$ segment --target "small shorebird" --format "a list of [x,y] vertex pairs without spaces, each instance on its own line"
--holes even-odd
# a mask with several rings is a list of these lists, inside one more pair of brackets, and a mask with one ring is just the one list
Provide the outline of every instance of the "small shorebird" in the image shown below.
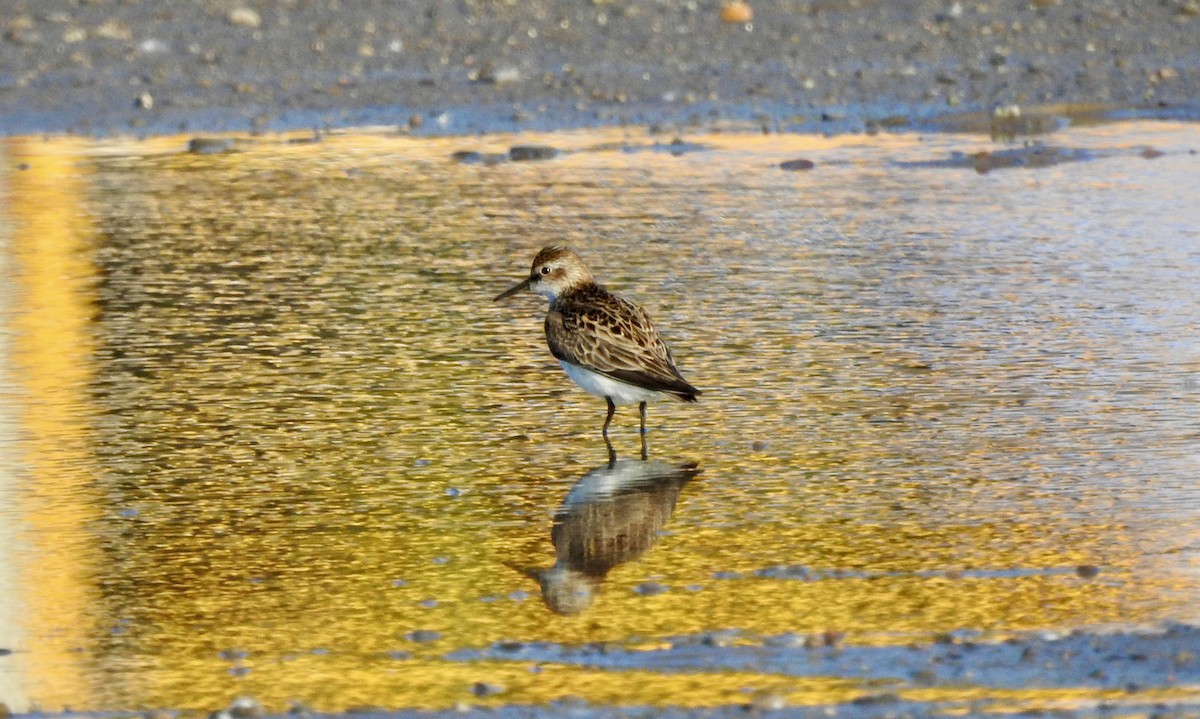
[[646,402],[669,397],[693,403],[701,392],[687,382],[676,368],[671,353],[642,308],[609,292],[596,283],[591,272],[577,254],[563,247],[545,247],[534,258],[529,277],[496,297],[498,301],[527,290],[544,295],[549,301],[545,332],[550,351],[573,381],[589,393],[606,398],[608,411],[602,432],[612,460],[616,456],[608,437],[608,430],[617,405],[640,403],[642,456],[646,459]]

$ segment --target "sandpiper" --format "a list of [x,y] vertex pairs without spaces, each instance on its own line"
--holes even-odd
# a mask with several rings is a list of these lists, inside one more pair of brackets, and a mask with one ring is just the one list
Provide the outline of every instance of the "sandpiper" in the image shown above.
[[616,457],[607,433],[617,405],[639,403],[643,459],[647,456],[646,435],[646,402],[669,397],[690,402],[696,401],[700,391],[686,381],[676,368],[670,351],[641,307],[611,293],[596,283],[592,274],[579,256],[568,248],[552,246],[542,249],[534,258],[529,277],[496,297],[496,302],[525,290],[544,295],[549,301],[545,332],[550,351],[573,381],[589,393],[605,398],[608,410],[602,432],[611,457]]

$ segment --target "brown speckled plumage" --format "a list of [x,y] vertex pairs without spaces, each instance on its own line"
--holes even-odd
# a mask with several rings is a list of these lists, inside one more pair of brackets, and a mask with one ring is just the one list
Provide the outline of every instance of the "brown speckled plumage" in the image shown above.
[[646,312],[640,307],[611,293],[592,281],[555,298],[551,303],[545,321],[545,332],[551,352],[558,359],[646,389],[668,393],[686,401],[695,401],[699,392],[684,379],[675,367],[671,352],[659,335]]

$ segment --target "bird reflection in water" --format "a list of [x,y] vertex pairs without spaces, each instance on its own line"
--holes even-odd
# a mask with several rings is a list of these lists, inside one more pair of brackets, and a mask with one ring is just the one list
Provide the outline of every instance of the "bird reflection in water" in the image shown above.
[[573,485],[555,514],[551,535],[556,555],[555,565],[544,569],[519,569],[539,581],[544,602],[554,612],[565,615],[577,614],[592,606],[596,592],[608,573],[620,564],[636,559],[654,545],[663,526],[670,517],[682,488],[700,472],[696,463],[673,464],[660,461],[634,460],[614,460],[587,473]]

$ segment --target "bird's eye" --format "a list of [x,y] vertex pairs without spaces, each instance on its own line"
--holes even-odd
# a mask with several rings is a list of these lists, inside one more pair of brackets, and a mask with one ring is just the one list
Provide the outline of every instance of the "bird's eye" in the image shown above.
[[551,268],[548,266],[542,266],[539,272],[543,275],[547,275],[551,272]]

